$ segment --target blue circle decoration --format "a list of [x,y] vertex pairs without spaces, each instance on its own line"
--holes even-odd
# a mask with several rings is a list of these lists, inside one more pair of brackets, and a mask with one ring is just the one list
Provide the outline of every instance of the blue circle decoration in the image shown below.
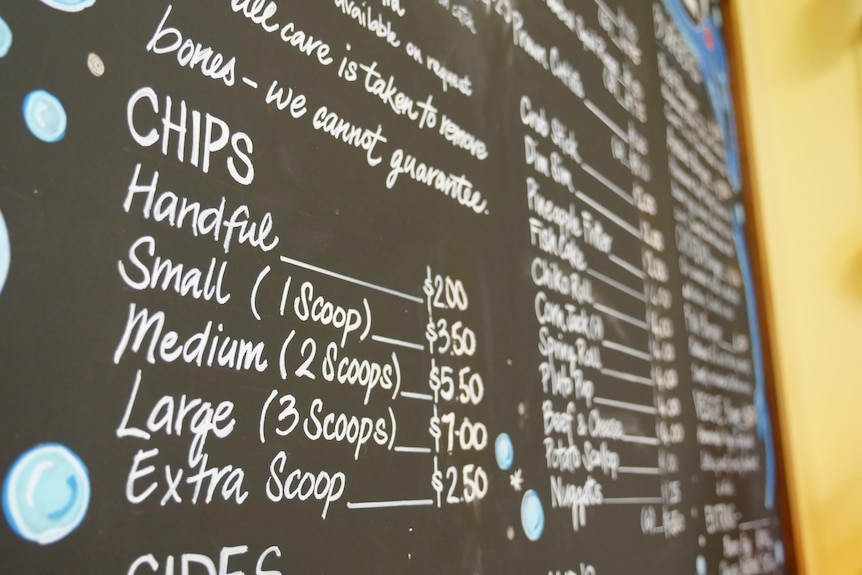
[[59,444],[44,444],[27,451],[16,460],[7,474],[3,488],[3,506],[6,519],[13,530],[24,539],[44,545],[53,543],[65,537],[76,529],[85,517],[90,502],[90,484],[88,472],[85,465],[77,455],[66,447]]
[[11,29],[2,17],[0,17],[0,59],[6,56],[12,44],[12,40],[13,38]]
[[35,90],[26,96],[23,106],[23,113],[26,124],[35,137],[47,143],[54,143],[59,141],[64,137],[67,125],[67,118],[65,110],[61,102],[53,95],[43,90]]
[[521,520],[523,529],[527,537],[531,541],[537,541],[542,535],[544,528],[545,522],[543,506],[538,494],[532,489],[525,492],[521,504]]
[[7,279],[11,261],[11,246],[7,226],[1,210],[0,213],[0,293],[1,295]]
[[781,565],[785,564],[785,555],[783,543],[779,540],[780,541],[775,541],[774,546],[774,556],[777,563]]
[[698,555],[696,559],[696,571],[697,575],[707,575],[707,564],[706,560],[702,555]]
[[495,454],[497,463],[500,469],[505,471],[511,468],[514,458],[514,448],[510,436],[506,433],[500,433],[495,440]]
[[94,5],[95,0],[40,0],[46,5],[55,9],[66,12],[79,12]]

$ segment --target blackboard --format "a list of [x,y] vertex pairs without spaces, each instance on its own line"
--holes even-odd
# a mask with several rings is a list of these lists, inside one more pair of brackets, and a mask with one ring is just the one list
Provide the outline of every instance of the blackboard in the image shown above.
[[0,6],[0,333],[3,391],[0,434],[4,521],[0,543],[5,569],[19,573],[215,574],[360,573],[497,574],[784,573],[787,563],[754,284],[745,237],[744,193],[721,12],[717,4],[684,0],[183,0],[33,0]]

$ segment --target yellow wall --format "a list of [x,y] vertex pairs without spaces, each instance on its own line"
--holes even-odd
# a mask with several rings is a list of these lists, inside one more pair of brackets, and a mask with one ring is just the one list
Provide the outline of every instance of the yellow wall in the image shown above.
[[862,574],[862,91],[859,84],[862,67],[862,0],[735,0],[731,3],[742,53],[744,111],[749,128],[756,213],[769,294],[768,319],[774,340],[779,400],[788,459],[788,470],[798,545],[805,573],[812,575]]

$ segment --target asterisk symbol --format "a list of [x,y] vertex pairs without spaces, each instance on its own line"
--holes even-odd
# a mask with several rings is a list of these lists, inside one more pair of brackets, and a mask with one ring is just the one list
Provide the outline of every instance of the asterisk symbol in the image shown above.
[[517,469],[514,473],[510,475],[510,484],[516,492],[520,492],[522,489],[522,485],[524,480],[522,476],[522,469]]

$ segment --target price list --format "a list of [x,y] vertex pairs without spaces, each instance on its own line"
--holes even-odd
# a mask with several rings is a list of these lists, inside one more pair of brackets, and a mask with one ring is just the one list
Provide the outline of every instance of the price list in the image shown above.
[[754,284],[745,231],[744,191],[720,9],[716,2],[617,0],[221,0],[217,1],[35,0],[0,11],[0,348],[8,395],[0,414],[4,558],[17,573],[86,572],[132,575],[280,575],[290,573],[412,573],[592,575],[619,573],[784,574],[786,559]]

